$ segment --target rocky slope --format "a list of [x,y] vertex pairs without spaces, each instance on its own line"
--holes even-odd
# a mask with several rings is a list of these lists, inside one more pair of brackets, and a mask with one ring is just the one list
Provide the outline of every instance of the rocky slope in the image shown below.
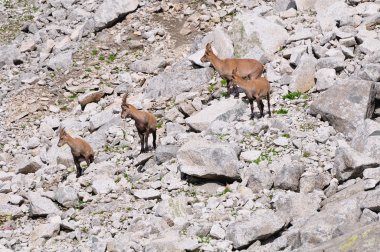
[[[86,1],[60,0],[29,2],[7,0],[0,3],[0,117],[0,247],[2,251],[336,251],[376,251],[378,244],[380,199],[380,1],[342,0],[310,0],[242,1],[193,0],[157,1],[127,0]],[[211,41],[219,57],[257,58],[265,64],[265,75],[272,84],[271,100],[273,116],[260,118],[255,104],[256,119],[250,120],[249,106],[242,93],[239,99],[227,98],[225,84],[209,65],[200,62],[206,43]],[[151,111],[158,119],[158,149],[141,155],[139,140],[133,121],[120,119],[121,94],[127,93],[130,102],[138,108]],[[69,147],[57,147],[59,127],[65,127],[71,134],[85,138],[96,150],[95,162],[86,168],[82,177],[77,178]]]

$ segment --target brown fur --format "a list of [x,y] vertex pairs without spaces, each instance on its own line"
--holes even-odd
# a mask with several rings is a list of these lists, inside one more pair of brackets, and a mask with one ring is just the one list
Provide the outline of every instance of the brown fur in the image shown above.
[[[258,61],[254,59],[235,59],[231,58],[223,59],[218,58],[214,53],[211,46],[211,42],[206,45],[205,53],[201,60],[203,62],[210,62],[223,79],[227,80],[227,85],[228,97],[231,93],[231,87],[230,82],[232,79],[232,71],[237,68],[237,74],[244,78],[254,79],[258,78],[262,75],[264,68],[263,64]],[[239,94],[236,93],[235,96]]]
[[91,146],[84,140],[80,138],[74,138],[69,135],[62,127],[59,132],[59,141],[57,145],[61,147],[66,144],[70,146],[74,161],[75,164],[77,169],[77,178],[81,176],[82,174],[82,169],[79,162],[86,161],[88,167],[94,160],[94,152]]
[[123,97],[121,108],[122,108],[121,117],[123,119],[127,118],[131,118],[135,121],[135,125],[137,129],[141,142],[141,153],[148,151],[148,140],[149,134],[153,134],[153,146],[156,150],[156,127],[157,121],[155,117],[152,113],[144,111],[137,110],[133,105],[127,103],[127,93]]
[[251,80],[246,80],[241,77],[237,74],[237,70],[235,69],[232,74],[233,74],[232,80],[233,82],[234,87],[237,86],[241,87],[244,91],[249,101],[251,109],[251,118],[253,119],[254,115],[253,114],[253,101],[255,98],[260,111],[260,118],[261,116],[262,118],[263,114],[264,105],[261,98],[265,97],[267,98],[268,106],[269,117],[271,117],[270,104],[270,85],[267,79],[263,77]]

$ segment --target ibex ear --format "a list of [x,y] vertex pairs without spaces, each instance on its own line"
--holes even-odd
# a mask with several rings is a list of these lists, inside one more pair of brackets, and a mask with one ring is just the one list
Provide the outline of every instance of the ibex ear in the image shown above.
[[237,73],[237,68],[235,68],[234,70],[233,68],[232,75],[236,75]]
[[127,101],[127,99],[128,93],[125,93],[122,99],[122,105],[126,105]]
[[206,50],[211,50],[211,43],[213,42],[210,42],[206,44]]

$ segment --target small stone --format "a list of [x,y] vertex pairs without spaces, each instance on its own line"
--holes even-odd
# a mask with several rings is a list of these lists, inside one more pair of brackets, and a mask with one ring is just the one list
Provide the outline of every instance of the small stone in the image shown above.
[[278,146],[287,146],[288,144],[288,138],[282,137],[280,137],[278,138],[273,141],[275,145],[276,144]]
[[260,157],[261,153],[261,151],[253,150],[249,150],[251,151],[245,151],[241,153],[240,158],[244,161],[250,162],[256,160]]
[[132,192],[135,197],[142,199],[146,199],[146,200],[150,199],[154,199],[162,197],[160,191],[152,189],[147,189],[145,190],[135,190]]

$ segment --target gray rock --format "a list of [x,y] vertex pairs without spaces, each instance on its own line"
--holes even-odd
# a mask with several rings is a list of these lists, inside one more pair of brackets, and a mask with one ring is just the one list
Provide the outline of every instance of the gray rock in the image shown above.
[[371,223],[376,222],[379,220],[379,215],[374,212],[368,209],[364,209],[360,218],[360,223],[367,225]]
[[240,249],[246,247],[254,242],[254,241],[268,238],[283,228],[286,222],[280,217],[272,210],[266,209],[259,209],[252,213],[248,220],[235,222],[231,224],[227,227],[226,239],[232,241],[234,249]]
[[98,129],[102,126],[112,122],[110,121],[116,118],[120,119],[120,115],[114,114],[113,109],[112,107],[107,107],[107,108],[99,113],[95,114],[96,115],[91,116],[90,121],[90,131],[92,132]]
[[37,83],[40,79],[38,75],[31,73],[24,73],[26,74],[22,74],[20,78],[21,82],[22,83],[29,84],[31,85]]
[[305,29],[295,31],[293,35],[292,35],[288,38],[287,43],[295,42],[296,41],[309,39],[314,40],[315,35],[316,35],[315,31],[307,28],[303,28]]
[[276,138],[273,142],[275,145],[280,146],[287,146],[289,141],[288,142],[288,138],[284,137],[280,137]]
[[276,172],[274,180],[274,186],[281,189],[288,190],[297,191],[299,187],[300,179],[301,176],[304,170],[304,167],[298,164],[292,163],[284,163],[281,168]]
[[210,235],[215,238],[218,239],[224,239],[226,234],[226,231],[218,224],[214,224],[211,229],[210,231]]
[[358,127],[353,137],[352,142],[352,146],[358,151],[363,153],[367,153],[367,154],[378,162],[380,162],[380,123],[373,120],[367,119]]
[[174,197],[176,198],[171,198],[162,200],[159,204],[158,202],[157,208],[155,210],[155,215],[159,217],[164,217],[169,219],[173,221],[177,218],[183,218],[187,216],[188,214],[186,211],[187,203],[187,199],[184,197]]
[[148,98],[157,98],[161,96],[168,97],[176,96],[181,93],[190,91],[209,82],[213,75],[213,70],[210,68],[201,68],[203,69],[198,69],[175,71],[166,71],[150,79],[147,83],[147,87],[145,97]]
[[305,219],[316,213],[320,207],[320,203],[321,201],[319,197],[313,194],[299,193],[288,191],[284,192],[280,191],[273,196],[272,202],[277,214],[279,214],[285,219],[289,219],[293,226],[300,224]]
[[58,187],[58,188],[55,193],[55,197],[57,201],[58,202],[65,207],[74,207],[78,202],[79,201],[77,192],[74,188],[67,186],[63,187]]
[[334,178],[330,181],[330,182],[329,186],[324,190],[324,192],[326,196],[326,197],[330,197],[335,194],[338,190],[338,187],[339,183],[338,179]]
[[294,0],[276,0],[274,5],[273,9],[278,12],[282,12],[292,8],[295,9],[296,9],[296,4]]
[[73,53],[70,51],[66,51],[68,52],[63,52],[58,54],[53,57],[48,61],[47,66],[48,68],[55,71],[58,70],[66,70],[72,65],[73,61],[72,57]]
[[[342,248],[347,248],[347,251],[355,251],[370,252],[378,250],[378,238],[380,235],[380,223],[375,223],[361,227],[358,227],[347,233],[334,238],[318,245],[318,246],[307,250],[310,252],[321,252],[319,251],[332,252],[342,250]],[[301,249],[296,251],[299,252],[304,251]]]
[[309,113],[313,115],[321,114],[323,120],[329,121],[330,124],[338,131],[346,133],[352,133],[361,122],[366,118],[371,117],[374,110],[374,103],[375,93],[374,84],[368,81],[354,80],[345,80],[345,85],[336,85],[328,89],[325,93],[311,104]]
[[[201,59],[205,53],[205,49],[201,49],[187,57],[189,58],[187,59],[193,64],[202,67],[206,67],[210,66],[210,63],[208,62],[203,63],[201,60]],[[216,50],[213,49],[216,55],[217,54]]]
[[34,40],[32,39],[28,39],[24,41],[23,41],[20,47],[20,52],[25,52],[34,51],[36,48],[36,44]]
[[149,73],[153,73],[157,72],[160,68],[164,68],[167,64],[166,60],[164,58],[158,57],[154,57],[154,58],[147,60],[137,60],[130,64],[129,67],[132,71],[138,72]]
[[317,80],[316,85],[316,90],[319,91],[323,91],[329,88],[335,84],[336,74],[336,73],[335,69],[323,68],[321,69],[320,69],[316,72],[315,76]]
[[172,145],[159,145],[156,150],[155,153],[155,159],[157,164],[159,165],[171,159],[176,157],[177,152],[179,148],[178,146]]
[[315,79],[314,81],[315,76],[316,59],[312,56],[310,56],[306,54],[304,54],[301,59],[299,64],[294,72],[293,71],[292,77],[292,81],[289,87],[290,92],[291,91],[295,91],[297,90],[301,92],[306,92],[312,88],[315,84]]
[[338,180],[342,182],[352,178],[362,177],[363,171],[367,168],[374,168],[380,165],[376,160],[369,157],[362,153],[356,151],[348,146],[342,146],[336,149],[333,172]]
[[234,18],[234,21],[229,28],[229,32],[234,43],[235,55],[244,55],[248,53],[251,48],[258,47],[262,49],[266,55],[272,56],[275,52],[281,48],[287,40],[289,36],[286,30],[281,26],[262,17],[256,15],[252,12],[244,12]]
[[4,66],[5,65],[10,65],[19,64],[23,63],[20,52],[19,51],[14,45],[3,45],[5,46],[0,46],[0,68]]
[[318,59],[316,66],[317,71],[318,70],[324,68],[334,69],[339,72],[343,70],[345,66],[344,59],[344,57],[342,57],[338,56],[340,57],[325,57]]
[[337,22],[346,18],[352,18],[351,16],[355,14],[354,8],[350,8],[344,1],[336,0],[329,0],[329,2],[323,1],[317,1],[315,4],[315,8],[317,12],[317,19],[321,28],[322,32],[326,32],[334,30]]
[[104,176],[99,176],[94,179],[92,183],[92,188],[94,193],[97,194],[107,194],[113,190],[117,189],[116,188],[116,185],[114,181],[114,180],[109,177],[102,175]]
[[330,240],[336,236],[336,235],[340,235],[350,231],[350,228],[357,227],[357,223],[359,220],[361,213],[357,200],[353,199],[348,199],[338,202],[334,202],[324,206],[320,212],[316,213],[306,220],[304,224],[300,228],[301,240],[301,244],[305,247],[309,246],[314,246],[320,243]]
[[234,54],[234,48],[233,43],[231,39],[226,30],[221,27],[217,27],[211,32],[206,35],[202,40],[200,46],[201,49],[204,49],[207,43],[212,42],[213,49],[214,51],[218,56],[219,57],[223,59],[228,58],[232,58]]
[[95,30],[98,31],[111,26],[118,21],[123,19],[127,14],[134,11],[138,7],[139,1],[137,0],[126,0],[128,1],[120,0],[106,0],[101,4],[95,12],[94,16],[95,26]]
[[156,199],[161,197],[161,195],[160,191],[152,189],[146,189],[144,190],[135,190],[132,192],[134,196],[140,199],[143,199],[147,200],[152,199]]
[[361,201],[360,206],[361,209],[368,209],[375,212],[379,212],[380,210],[380,189],[378,189],[369,191],[368,192],[365,198]]
[[60,224],[58,223],[49,223],[45,224],[41,224],[34,228],[34,229],[31,234],[31,237],[30,237],[32,241],[35,241],[41,238],[47,239],[51,238],[59,233],[60,229]]
[[264,167],[255,166],[251,165],[248,170],[249,170],[248,178],[247,183],[247,187],[251,189],[253,193],[258,193],[262,190],[264,189],[268,189],[268,190],[272,188],[274,180],[274,176],[270,171],[268,168]]
[[303,192],[307,193],[312,192],[315,190],[322,190],[328,186],[331,180],[331,174],[327,172],[321,173],[310,172],[306,172],[301,176],[299,188],[300,186],[300,192]]
[[59,214],[60,210],[58,208],[51,200],[45,197],[42,197],[39,193],[33,192],[29,192],[27,196],[28,199],[30,203],[29,214],[30,212],[31,217],[35,217],[46,216],[49,214]]
[[179,111],[186,117],[190,116],[191,115],[196,111],[194,107],[192,106],[190,102],[184,102],[180,104],[179,105]]
[[238,172],[239,164],[236,151],[234,149],[230,144],[220,143],[214,143],[204,140],[198,139],[200,140],[192,140],[183,145],[178,151],[177,156],[181,172],[192,176],[209,179],[218,179],[220,178],[235,179],[241,178]]
[[295,0],[296,5],[297,9],[297,10],[302,11],[313,9],[314,9],[314,7],[315,1],[311,0]]
[[224,99],[215,102],[211,105],[187,118],[186,117],[186,122],[190,127],[196,131],[202,131],[206,130],[210,126],[212,122],[217,120],[229,122],[234,120],[246,112],[247,106],[245,103],[238,99],[228,98],[230,99]]
[[368,168],[363,171],[363,177],[365,180],[365,188],[366,190],[374,188],[380,181],[380,167],[376,168]]
[[253,150],[248,150],[250,151],[245,151],[241,153],[240,158],[241,160],[251,162],[258,159],[260,157],[261,153],[261,151]]
[[41,164],[38,162],[37,162],[35,158],[31,159],[27,156],[19,154],[20,155],[16,155],[15,159],[15,163],[16,173],[28,174],[29,173],[34,173],[40,169],[41,168]]
[[361,44],[359,46],[358,44],[358,49],[362,52],[366,54],[372,54],[380,50],[380,41],[379,39],[371,38],[365,38]]
[[13,204],[14,205],[20,205],[24,202],[24,198],[18,195],[10,195],[9,203]]
[[364,79],[372,81],[376,81],[376,82],[380,81],[380,64],[367,64],[365,65],[364,66],[363,73]]

